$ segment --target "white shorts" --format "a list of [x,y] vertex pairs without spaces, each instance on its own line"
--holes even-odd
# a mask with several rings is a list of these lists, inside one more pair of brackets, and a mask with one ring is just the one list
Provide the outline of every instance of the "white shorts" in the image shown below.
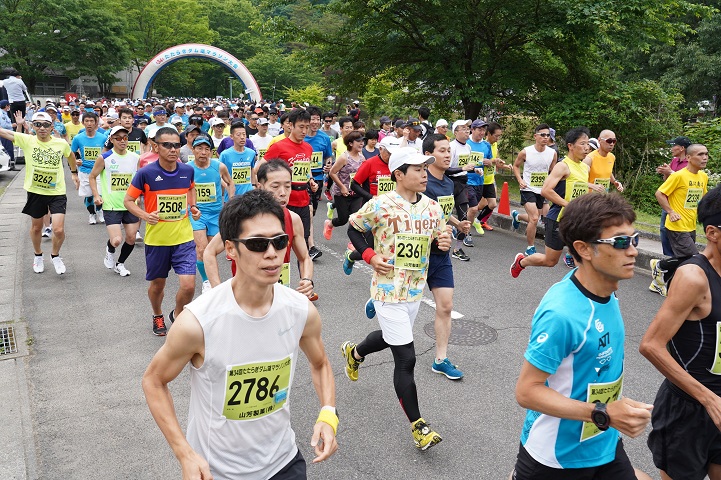
[[384,341],[390,345],[405,345],[413,342],[413,326],[420,307],[420,302],[400,303],[387,303],[379,301],[374,301],[376,312],[381,329]]
[[79,182],[78,195],[81,197],[89,197],[93,196],[92,190],[91,190],[89,182],[89,174],[78,171],[78,176]]

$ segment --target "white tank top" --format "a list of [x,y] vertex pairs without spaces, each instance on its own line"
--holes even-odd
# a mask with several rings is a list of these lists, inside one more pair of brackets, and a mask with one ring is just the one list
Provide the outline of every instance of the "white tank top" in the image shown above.
[[548,175],[548,171],[554,157],[555,151],[547,146],[542,152],[538,152],[533,144],[524,148],[526,154],[526,158],[522,177],[524,181],[530,186],[521,190],[526,191],[530,191],[540,195],[543,183]]
[[185,306],[200,322],[205,338],[205,358],[202,367],[196,368],[190,363],[191,385],[187,438],[192,448],[208,461],[215,480],[268,479],[293,459],[297,452],[294,433],[290,425],[289,396],[298,355],[299,343],[308,315],[308,297],[280,284],[274,285],[274,299],[269,312],[262,318],[248,316],[237,304],[229,280]]

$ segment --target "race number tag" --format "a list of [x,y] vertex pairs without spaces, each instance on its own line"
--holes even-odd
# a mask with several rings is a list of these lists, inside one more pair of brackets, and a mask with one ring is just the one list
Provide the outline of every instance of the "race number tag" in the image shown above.
[[495,170],[495,166],[493,165],[484,165],[483,169],[484,173],[484,176],[488,177],[494,175]]
[[195,155],[188,155],[188,160],[189,162],[193,162],[195,159]]
[[[620,396],[623,384],[623,374],[616,381],[605,383],[589,383],[587,393],[587,403],[604,403],[607,405],[612,402],[617,400]],[[582,442],[603,433],[596,425],[591,422],[584,422],[582,429],[580,441]]]
[[697,188],[689,188],[687,192],[686,199],[685,198],[684,208],[691,209],[696,209],[701,198],[703,194],[703,189]]
[[56,188],[58,172],[53,170],[46,170],[35,168],[33,170],[31,187],[38,188],[42,189],[51,190]]
[[454,205],[454,195],[448,195],[446,196],[438,196],[438,202],[442,209],[444,218],[447,223],[453,211]]
[[377,193],[378,195],[390,192],[395,189],[395,183],[390,176],[377,176]]
[[322,169],[323,167],[323,152],[312,152],[311,161],[311,169]]
[[610,188],[610,178],[597,178],[594,180],[594,184],[598,184],[603,186],[606,191],[608,192]]
[[178,221],[184,218],[186,211],[187,199],[186,195],[158,195],[157,199],[158,205],[158,215],[160,220],[165,221]]
[[548,172],[531,172],[530,175],[530,186],[535,187],[542,187],[545,181],[548,176]]
[[571,195],[569,200],[572,200],[581,196],[588,192],[588,186],[587,182],[574,182],[572,185]]
[[95,161],[98,157],[100,155],[101,149],[100,147],[89,147],[85,146],[87,147],[83,147],[83,156],[84,160],[89,161]]
[[394,268],[398,269],[413,270],[422,270],[428,263],[428,250],[430,237],[426,235],[401,233],[395,234],[395,253]]
[[265,155],[267,151],[267,149],[258,149],[258,160],[263,160]]
[[226,367],[227,373],[223,415],[228,420],[250,420],[260,418],[280,410],[286,404],[292,366],[291,356],[275,362],[262,362]]
[[470,154],[459,154],[458,159],[458,167],[463,167],[467,166],[470,162],[471,157]]
[[141,142],[139,141],[129,141],[127,147],[127,151],[132,152],[138,154],[140,154],[141,146]]
[[123,191],[127,191],[129,187],[132,177],[132,173],[111,172],[110,177],[110,184],[112,192]]
[[484,156],[482,152],[471,152],[470,155],[470,162],[476,166],[480,166],[483,162]]
[[232,177],[234,185],[247,185],[251,183],[251,166],[242,166],[240,167],[232,167]]
[[214,182],[210,182],[206,183],[195,183],[196,199],[197,203],[212,203],[216,201],[216,184]]
[[310,161],[295,161],[292,167],[292,182],[297,183],[305,183],[309,181],[310,177]]
[[285,286],[290,286],[290,264],[288,263],[284,263],[281,269],[280,277],[278,283],[279,283]]

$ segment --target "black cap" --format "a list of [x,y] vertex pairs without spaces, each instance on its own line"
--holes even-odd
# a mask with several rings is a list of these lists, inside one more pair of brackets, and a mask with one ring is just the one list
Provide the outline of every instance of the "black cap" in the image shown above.
[[671,140],[667,141],[668,144],[674,146],[674,145],[681,146],[685,148],[688,148],[692,143],[688,137],[683,136],[679,136]]

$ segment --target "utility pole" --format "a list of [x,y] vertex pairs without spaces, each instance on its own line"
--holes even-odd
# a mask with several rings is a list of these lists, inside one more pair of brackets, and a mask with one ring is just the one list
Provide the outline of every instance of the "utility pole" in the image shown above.
[[233,77],[231,76],[232,77],[228,77],[229,81],[229,97],[232,101],[233,97],[233,93],[232,84]]

